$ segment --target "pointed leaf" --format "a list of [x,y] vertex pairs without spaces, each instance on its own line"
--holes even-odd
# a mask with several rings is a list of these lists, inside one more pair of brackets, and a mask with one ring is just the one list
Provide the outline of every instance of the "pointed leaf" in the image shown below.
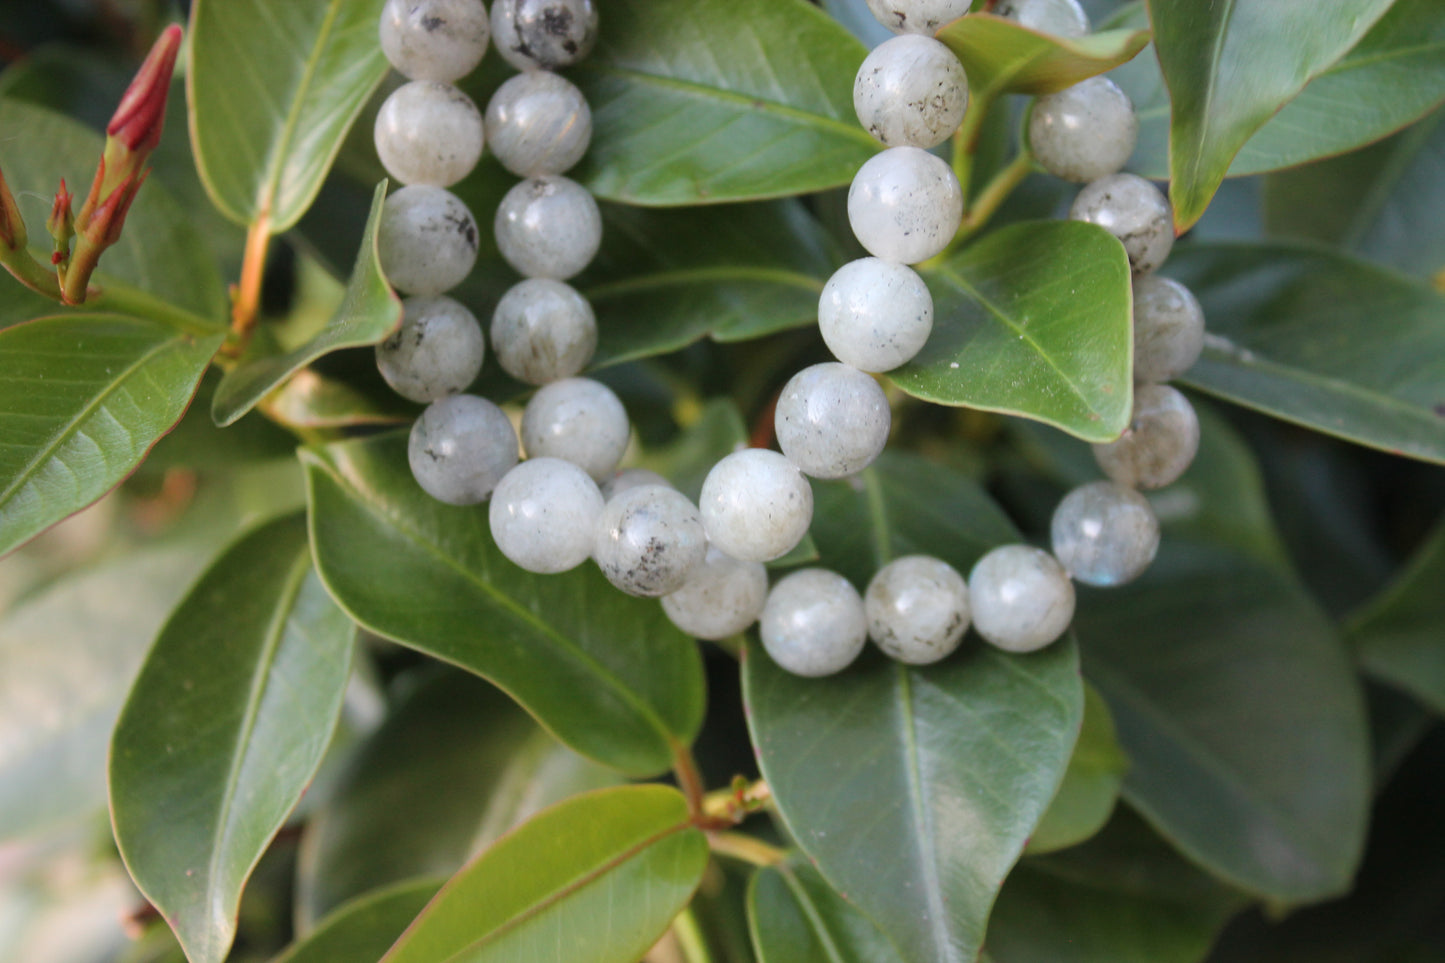
[[1087,441],[1112,441],[1126,428],[1132,404],[1130,292],[1129,267],[1121,244],[1101,228],[1076,221],[1026,222],[1002,228],[956,254],[926,275],[935,299],[935,325],[929,341],[915,360],[889,374],[901,390],[922,400],[1014,414],[1051,424]]
[[684,797],[671,788],[653,785],[599,790],[554,806],[496,843],[450,881],[383,959],[384,963],[482,963],[531,959],[585,959],[599,963],[632,963],[648,950],[694,893],[710,856],[704,833],[691,826]]
[[813,867],[802,860],[792,859],[782,864],[760,869],[750,882],[747,893],[747,910],[750,933],[760,963],[902,963],[903,957],[870,920],[836,893]]
[[[758,646],[749,644],[744,661],[745,696],[754,746],[778,809],[794,838],[832,884],[881,928],[908,960],[973,961],[983,940],[984,925],[998,889],[1059,786],[1082,721],[1083,695],[1074,643],[1070,637],[1034,655],[1013,657],[970,638],[959,653],[932,667],[908,668],[870,650],[846,672],[818,680],[784,673]],[[875,569],[893,557],[920,552],[941,557],[964,573],[988,549],[1017,537],[1005,517],[973,482],[919,458],[885,455],[854,483],[816,483],[814,532],[823,562],[863,587]]]
[[363,895],[339,907],[318,924],[316,929],[277,958],[273,963],[374,963],[387,951],[417,915],[435,895],[443,883],[441,879],[423,879],[402,883]]
[[535,575],[518,570],[493,546],[485,510],[445,505],[425,494],[410,476],[404,435],[392,434],[365,441],[342,443],[304,451],[316,557],[321,575],[342,605],[365,627],[493,679],[564,742],[580,752],[631,774],[650,775],[670,767],[675,745],[689,742],[700,725],[704,699],[701,664],[697,649],[672,626],[656,603],[619,594],[590,563],[563,575]]
[[377,248],[377,232],[386,191],[386,180],[377,185],[355,265],[343,301],[327,324],[309,341],[286,354],[245,359],[224,376],[213,397],[212,414],[217,424],[224,427],[232,424],[253,408],[267,394],[312,362],[326,354],[345,348],[372,345],[384,340],[402,321],[401,299],[391,290],[381,270]]
[[991,97],[1000,93],[1013,92],[1037,95],[1053,93],[1114,68],[1134,58],[1149,42],[1149,30],[1109,30],[1072,40],[1041,33],[1010,20],[989,14],[977,13],[957,19],[940,30],[936,37],[956,53],[965,68],[974,97]]
[[196,584],[165,625],[135,682],[116,728],[111,747],[110,796],[117,844],[134,880],[172,926],[192,963],[218,963],[225,958],[235,935],[236,915],[245,882],[318,766],[340,713],[356,628],[330,599],[312,570],[304,519],[293,515],[259,527],[229,548]]
[[0,448],[0,554],[4,554],[55,523],[95,501],[132,472],[156,442],[181,418],[224,335],[196,338],[159,323],[117,315],[77,314],[39,319],[0,331]]
[[1445,714],[1445,608],[1441,587],[1445,584],[1445,526],[1439,526],[1388,590],[1350,619],[1347,632],[1362,665],[1374,676],[1405,690],[1439,714]]
[[1129,761],[1118,744],[1114,723],[1107,704],[1092,685],[1086,685],[1082,727],[1062,783],[1026,847],[1026,855],[1038,855],[1077,845],[1094,836],[1108,821],[1113,811]]

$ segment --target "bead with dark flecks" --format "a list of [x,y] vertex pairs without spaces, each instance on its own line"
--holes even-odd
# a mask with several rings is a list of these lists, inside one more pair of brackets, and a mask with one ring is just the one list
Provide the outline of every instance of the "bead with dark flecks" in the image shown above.
[[1138,120],[1129,97],[1107,77],[1093,77],[1059,92],[1036,99],[1030,115],[1029,128],[1030,148],[1041,166],[1057,177],[1077,183],[1083,183],[1116,173],[1127,163],[1137,143]]
[[1134,379],[1138,382],[1162,382],[1178,377],[1190,368],[1200,356],[1204,342],[1205,322],[1202,308],[1192,292],[1175,280],[1154,275],[1146,275],[1135,280],[1133,286]]
[[500,86],[488,103],[485,119],[486,138],[491,153],[511,172],[522,177],[564,173],[578,162],[587,150],[592,134],[591,112],[580,89],[566,79],[548,71],[528,71],[511,78]]
[[684,495],[669,487],[645,485],[627,490],[607,502],[597,525],[592,555],[605,577],[616,587],[628,594],[645,597],[661,597],[680,590],[705,558],[707,542],[697,508]]
[[446,188],[462,179],[475,167],[482,153],[484,136],[483,119],[475,104],[466,94],[450,84],[416,81],[399,87],[382,103],[374,127],[374,137],[377,153],[388,173],[403,184],[423,184]]
[[626,449],[630,435],[630,426],[625,408],[612,390],[599,382],[583,378],[570,378],[553,382],[540,389],[527,404],[522,417],[522,441],[528,457],[547,456],[561,458],[576,464],[599,482],[612,474]]
[[413,475],[420,486],[435,499],[455,505],[475,504],[486,499],[503,477],[518,461],[517,437],[510,421],[497,405],[473,395],[456,395],[435,402],[428,407],[414,425],[409,439],[408,456]]
[[1132,273],[1136,277],[1150,273],[1163,264],[1172,249],[1174,238],[1171,207],[1167,199],[1152,183],[1134,174],[1119,173],[1091,182],[1081,190],[1070,208],[1070,218],[1100,225],[1121,241],[1128,256]]
[[477,226],[465,204],[444,188],[414,184],[398,190],[386,199],[379,228],[378,245],[381,268],[390,284],[404,293],[425,296],[440,295],[460,283],[470,272],[476,260],[478,245]]
[[376,346],[377,363],[382,376],[397,393],[410,400],[425,403],[464,392],[476,378],[484,361],[485,343],[480,325],[474,315],[460,303],[445,296],[436,298],[416,297],[405,299],[403,323],[394,334]]
[[1156,489],[1172,483],[1189,467],[1198,451],[1200,432],[1198,417],[1186,397],[1168,385],[1147,384],[1136,386],[1131,422],[1121,437],[1114,442],[1094,445],[1093,450],[1097,462],[1109,478],[1121,485],[1143,489]]
[[864,129],[885,146],[908,145],[928,149],[948,139],[961,124],[968,102],[968,82],[961,62],[944,44],[930,37],[910,34],[889,39],[870,52],[856,75],[853,91],[854,110]]
[[494,221],[494,232],[500,253],[513,268],[526,277],[541,277],[564,281],[582,271],[597,253],[601,243],[602,223],[598,205],[588,189],[560,175],[525,179],[509,190],[498,207]]
[[389,61],[399,72],[411,79],[451,83],[471,72],[483,58],[487,48],[490,30],[488,13],[482,0],[387,0],[380,21],[379,34],[382,50]]
[[540,278],[523,280],[507,291],[500,300],[493,315],[490,331],[494,354],[502,368],[511,376],[528,384],[541,385],[573,376],[582,371],[591,359],[597,345],[597,327],[594,313],[588,301],[564,282]]
[[502,57],[519,70],[559,68],[576,63],[589,53],[598,38],[598,14],[594,0],[495,0],[491,13],[491,30],[494,44]]

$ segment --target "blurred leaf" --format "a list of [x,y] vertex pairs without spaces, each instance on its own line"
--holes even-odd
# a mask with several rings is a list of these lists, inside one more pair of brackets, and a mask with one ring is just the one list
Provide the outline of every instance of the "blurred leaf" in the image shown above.
[[351,124],[389,68],[376,36],[383,0],[321,0],[299,3],[292,0],[194,0],[191,11],[188,88],[191,133],[197,167],[215,205],[242,225],[264,220],[273,234],[294,226],[314,199]]
[[1165,271],[1183,282],[1202,300],[1209,328],[1204,355],[1182,380],[1196,388],[1294,423],[1399,455],[1445,463],[1445,297],[1428,285],[1338,254],[1311,248],[1254,243],[1182,246]]
[[224,427],[232,424],[253,408],[267,394],[308,365],[325,354],[345,348],[372,345],[386,338],[402,321],[401,299],[392,291],[381,271],[376,240],[382,207],[386,194],[386,180],[375,188],[365,231],[344,299],[324,328],[305,344],[283,355],[264,357],[249,357],[225,374],[213,397],[212,413],[217,425]]
[[0,330],[0,356],[6,360],[0,378],[0,487],[0,554],[4,554],[60,520],[94,502],[131,473],[155,443],[181,418],[224,335],[196,338],[159,323],[119,315],[75,314],[41,319]]
[[442,504],[424,493],[410,475],[404,435],[393,434],[302,451],[310,496],[312,530],[318,566],[329,588],[355,619],[372,630],[493,679],[566,744],[610,766],[635,775],[651,775],[670,767],[676,746],[690,742],[700,725],[705,700],[698,649],[670,624],[656,602],[620,595],[590,563],[564,575],[535,575],[518,570],[494,547],[484,510]]
[[591,104],[595,129],[590,149],[575,175],[601,198],[641,205],[681,205],[754,199],[808,193],[849,183],[859,166],[880,148],[856,122],[851,95],[853,78],[867,51],[824,12],[804,0],[609,0],[597,49],[570,73]]
[[926,274],[935,299],[935,324],[929,341],[913,361],[889,374],[900,389],[923,400],[1017,415],[1048,423],[1088,441],[1112,441],[1126,428],[1132,407],[1130,291],[1129,268],[1121,244],[1100,227],[1075,221],[1017,223],[993,232]]
[[470,962],[584,958],[597,963],[632,963],[648,950],[692,896],[708,863],[709,851],[704,833],[690,825],[685,799],[674,789],[650,784],[595,791],[552,807],[496,843],[450,881],[384,958],[385,963],[433,963],[464,959]]
[[327,594],[312,569],[304,519],[291,515],[254,530],[230,547],[201,578],[167,621],[139,674],[117,724],[111,747],[110,794],[116,841],[134,880],[174,929],[192,963],[218,963],[229,954],[244,883],[313,775],[335,727],[348,677],[355,628]]
[[318,924],[316,929],[277,958],[273,963],[373,963],[387,951],[442,886],[440,878],[405,882],[365,894],[339,907]]
[[973,97],[981,98],[1007,92],[1041,95],[1056,92],[1116,67],[1136,56],[1149,42],[1149,30],[1111,30],[1070,40],[1039,32],[1002,17],[981,13],[965,16],[943,27],[936,36],[958,56],[965,68]]
[[1445,714],[1445,592],[1445,525],[1437,525],[1435,532],[1417,552],[1406,569],[1385,592],[1351,618],[1346,631],[1362,665],[1372,675],[1406,691],[1440,714]]
[[1095,835],[1108,821],[1113,811],[1129,761],[1118,744],[1114,723],[1107,704],[1093,686],[1085,684],[1084,707],[1081,731],[1060,787],[1025,848],[1025,855],[1039,855],[1079,844]]
[[[984,925],[998,888],[1060,785],[1082,721],[1083,697],[1074,642],[1070,637],[1037,654],[1014,657],[972,640],[960,652],[938,665],[912,669],[869,650],[851,669],[827,678],[799,678],[783,671],[754,643],[744,653],[744,684],[750,727],[764,777],[790,833],[832,884],[883,929],[907,960],[973,961],[983,940]],[[904,554],[932,553],[964,572],[989,548],[1017,538],[1012,526],[974,482],[922,459],[886,454],[854,482],[816,483],[814,532],[823,562],[863,586],[879,565]]]
[[798,858],[781,864],[759,869],[748,886],[747,909],[750,929],[759,963],[902,963],[903,957],[871,921],[837,894],[814,868]]
[[390,393],[379,398],[371,396],[340,380],[329,378],[310,369],[301,369],[291,376],[259,404],[269,420],[299,430],[369,426],[393,426],[412,423],[420,413],[420,407]]

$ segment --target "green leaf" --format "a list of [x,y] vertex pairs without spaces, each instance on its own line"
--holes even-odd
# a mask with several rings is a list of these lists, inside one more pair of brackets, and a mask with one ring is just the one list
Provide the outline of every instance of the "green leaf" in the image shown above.
[[590,149],[575,176],[601,198],[643,205],[685,205],[796,195],[848,184],[860,165],[881,148],[855,121],[851,83],[867,51],[842,27],[806,0],[609,0],[597,50],[571,73],[591,104],[595,129]]
[[1094,687],[1086,684],[1083,719],[1079,738],[1069,762],[1063,782],[1027,844],[1025,855],[1037,855],[1077,845],[1094,836],[1108,821],[1113,811],[1129,761],[1118,744],[1114,723],[1107,704]]
[[760,869],[753,877],[747,890],[747,910],[750,932],[759,963],[902,963],[903,957],[870,920],[839,896],[813,867],[800,860],[792,859],[782,864]]
[[224,376],[213,397],[212,414],[217,424],[224,427],[232,424],[253,408],[265,396],[303,368],[324,355],[345,348],[372,345],[386,338],[402,321],[401,299],[391,290],[381,270],[377,248],[377,234],[387,183],[383,180],[374,191],[370,211],[353,272],[342,302],[326,325],[308,342],[285,354],[245,359]]
[[685,799],[674,789],[653,785],[598,790],[550,808],[496,844],[452,878],[385,957],[383,963],[480,963],[526,959],[586,959],[595,963],[632,963],[648,950],[692,896],[710,857],[705,835],[690,824]]
[[339,907],[318,924],[314,931],[276,958],[275,963],[374,963],[393,945],[401,934],[438,891],[443,881],[439,879],[423,879],[402,883],[363,895]]
[[261,526],[232,545],[201,578],[166,623],[139,674],[116,727],[111,749],[110,794],[116,841],[137,886],[172,926],[192,963],[218,963],[226,957],[235,935],[236,916],[245,882],[315,771],[335,727],[348,677],[355,628],[326,593],[312,569],[304,519],[292,515]]
[[1245,244],[1197,245],[1180,248],[1165,270],[1191,288],[1203,304],[1209,330],[1204,355],[1183,379],[1193,387],[1294,423],[1392,453],[1439,463],[1445,459],[1445,297],[1424,283],[1325,250],[1279,245]]
[[303,451],[310,497],[313,539],[319,570],[335,597],[363,626],[494,680],[560,739],[578,751],[629,774],[651,775],[670,767],[676,746],[690,742],[701,722],[705,697],[698,649],[675,629],[655,602],[622,596],[589,564],[564,575],[537,576],[517,569],[493,546],[484,509],[447,506],[426,495],[410,476],[404,434]]
[[129,475],[152,447],[182,416],[224,335],[196,338],[155,322],[115,315],[78,314],[45,318],[0,330],[0,357],[6,359],[0,377],[0,553],[6,553],[62,519],[92,503]]
[[[1081,723],[1083,696],[1075,645],[1070,637],[1037,654],[1013,657],[971,639],[960,653],[937,665],[914,669],[886,659],[870,648],[853,668],[824,679],[803,679],[780,670],[756,645],[748,645],[744,661],[744,690],[753,742],[779,811],[792,835],[833,885],[873,920],[910,960],[973,961],[983,940],[984,925],[998,889],[1061,783]],[[857,482],[816,483],[814,529],[823,562],[863,587],[876,569],[893,557],[919,552],[936,555],[965,573],[984,551],[1018,537],[1005,517],[972,481],[919,458],[884,454]]]
[[1114,440],[1127,425],[1132,405],[1130,275],[1122,245],[1102,228],[1076,221],[1026,222],[995,231],[926,274],[935,300],[935,325],[928,343],[913,361],[889,374],[901,390],[923,400],[1023,416],[1054,425],[1086,441]]
[[1348,889],[1363,847],[1370,795],[1368,734],[1359,686],[1332,624],[1286,573],[1242,554],[1167,538],[1150,570],[1134,584],[1107,592],[1081,592],[1076,624],[1088,677],[1109,701],[1122,745],[1132,762],[1124,786],[1124,797],[1193,860],[1244,889],[1290,903],[1319,899]]
[[1409,693],[1438,713],[1445,715],[1445,597],[1440,591],[1445,582],[1445,526],[1438,526],[1428,541],[1418,550],[1407,568],[1384,593],[1351,618],[1346,631],[1362,665],[1370,674]]
[[[296,372],[260,403],[268,421],[253,420],[260,424],[276,423],[297,430],[408,425],[419,416],[421,407],[390,392],[369,394],[342,380],[323,375],[312,369],[304,369]],[[214,427],[214,422],[208,418],[208,427]]]
[[1067,39],[1041,33],[1004,18],[982,13],[967,15],[943,27],[936,36],[956,54],[966,69],[972,97],[982,99],[1008,92],[1042,95],[1056,92],[1132,60],[1149,42],[1149,30],[1110,30],[1075,39]]
[[192,8],[187,86],[192,142],[199,172],[215,205],[226,215],[243,224],[264,222],[273,234],[292,227],[314,200],[351,124],[389,68],[377,40],[377,25],[384,0],[196,0]]
[[1280,4],[1271,0],[1150,0],[1148,5],[1160,67],[1171,96],[1170,159],[1170,193],[1177,230],[1184,231],[1200,218],[1244,142],[1312,79],[1349,51],[1390,5],[1393,0],[1323,0],[1307,5]]

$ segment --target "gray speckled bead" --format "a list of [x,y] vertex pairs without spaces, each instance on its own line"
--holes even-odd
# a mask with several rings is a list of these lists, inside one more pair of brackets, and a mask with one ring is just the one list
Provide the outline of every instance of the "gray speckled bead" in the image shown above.
[[607,478],[615,469],[625,450],[630,436],[630,426],[625,408],[609,387],[590,379],[569,378],[546,385],[535,394],[524,410],[522,421],[522,442],[528,457],[547,456],[561,458],[578,465],[597,482]]
[[403,292],[423,296],[440,295],[460,283],[470,272],[476,260],[478,244],[477,226],[465,204],[443,188],[421,185],[404,187],[389,196],[385,202],[379,227],[378,244],[381,267],[390,285]]
[[501,254],[514,269],[525,276],[566,280],[583,270],[596,254],[600,245],[602,226],[599,208],[591,193],[575,182],[559,175],[523,180],[508,191],[498,207],[494,222],[495,237]]
[[1077,196],[1070,209],[1070,218],[1096,224],[1106,229],[1121,241],[1128,255],[1132,272],[1137,277],[1151,272],[1166,261],[1174,242],[1172,210],[1166,197],[1149,181],[1130,173],[1119,173],[1089,183]]
[[1087,15],[1077,0],[999,0],[991,12],[998,16],[1014,20],[1024,26],[1039,32],[1070,39],[1082,37],[1089,33],[1090,26]]
[[813,568],[795,572],[782,579],[771,589],[759,620],[761,641],[769,656],[781,667],[792,674],[808,677],[826,676],[842,670],[856,659],[866,642],[867,628],[863,602],[856,589],[842,576],[828,570]]
[[630,489],[608,501],[598,522],[593,549],[593,556],[602,572],[612,584],[627,594],[646,597],[661,597],[680,590],[705,557],[707,543],[697,508],[682,494],[668,487],[644,485]]
[[1205,331],[1205,319],[1199,302],[1187,288],[1175,280],[1153,274],[1135,279],[1133,287],[1134,378],[1136,382],[1161,382],[1176,378],[1192,367],[1202,351]]
[[1137,578],[1151,563],[1158,549],[1160,534],[1158,521],[1148,501],[1136,491],[1109,481],[1100,481],[1078,487],[1065,496],[1056,508],[1051,523],[1051,536],[1054,555],[1074,579],[1088,585],[1106,587],[1123,585]]
[[891,147],[863,163],[849,189],[847,208],[851,227],[863,247],[878,258],[908,264],[919,263],[941,252],[953,237],[961,223],[963,198],[958,181],[949,164],[918,147]]
[[408,453],[411,470],[419,485],[434,498],[455,505],[475,504],[486,499],[503,477],[518,461],[517,437],[510,421],[500,408],[485,399],[470,395],[456,395],[432,403],[415,423],[410,434]]
[[639,468],[629,468],[612,474],[601,483],[601,489],[604,499],[609,501],[626,490],[644,485],[655,485],[665,487],[674,487],[667,478],[650,470]]
[[504,476],[492,494],[489,509],[489,526],[498,549],[517,566],[534,573],[555,573],[569,570],[590,557],[604,501],[596,483],[577,466],[557,458],[532,458],[515,466]]
[[1070,626],[1075,606],[1075,591],[1063,567],[1048,553],[1028,545],[1007,545],[992,550],[977,562],[969,575],[968,583],[973,625],[986,641],[1003,650],[1018,653],[1033,652],[1056,640]]
[[584,96],[571,82],[549,71],[529,71],[510,78],[499,88],[488,103],[485,120],[486,139],[493,155],[511,172],[523,177],[563,173],[575,165],[586,152],[592,133],[591,113]]
[[764,449],[745,449],[725,456],[710,471],[703,484],[699,505],[704,526],[709,540],[725,553],[740,560],[763,562],[781,557],[794,548],[807,532],[812,517],[813,495],[808,481],[784,455]]
[[819,304],[819,329],[826,344],[838,360],[866,372],[886,372],[911,360],[925,345],[933,327],[934,308],[931,294],[919,274],[904,265],[870,257],[852,261],[836,271],[824,287]]
[[1119,172],[1128,161],[1137,143],[1138,120],[1133,106],[1127,95],[1110,79],[1100,76],[1088,79],[1057,93],[1038,98],[1033,106],[1029,126],[1030,147],[1035,157],[1044,168],[1056,176],[1077,183],[1089,182]]
[[450,84],[416,81],[399,87],[382,103],[374,127],[374,138],[377,154],[390,175],[404,184],[420,184],[447,187],[462,179],[476,166],[483,149],[484,132],[482,116],[473,102],[466,94]]
[[682,631],[697,638],[716,641],[735,635],[745,630],[756,621],[767,599],[768,581],[766,570],[761,563],[737,561],[713,546],[709,546],[703,563],[695,569],[681,589],[662,598],[662,606],[669,619]]
[[897,34],[934,34],[944,25],[967,14],[971,5],[971,0],[867,0],[868,7],[878,21]]
[[795,374],[782,388],[775,410],[775,428],[779,445],[787,459],[805,473],[816,478],[833,479],[854,475],[872,463],[885,448],[891,427],[891,414],[885,392],[871,376],[842,363],[830,362],[810,366]]
[[511,376],[528,384],[542,385],[573,376],[583,370],[591,359],[597,345],[597,327],[594,313],[589,303],[568,284],[550,279],[535,278],[522,281],[507,291],[499,302],[493,316],[490,333],[494,353],[503,369]]
[[411,79],[450,83],[470,73],[485,56],[490,32],[488,13],[482,0],[387,0],[381,17],[379,31],[381,46],[386,57],[399,72]]
[[923,665],[934,663],[951,654],[959,645],[970,621],[968,589],[963,577],[950,565],[935,557],[916,555],[896,559],[878,571],[870,582],[864,597],[869,636],[880,649],[891,657],[906,664]]
[[1157,489],[1172,483],[1189,467],[1197,453],[1200,437],[1198,418],[1191,404],[1180,392],[1166,385],[1147,384],[1136,386],[1131,422],[1121,437],[1112,443],[1093,445],[1093,451],[1097,462],[1109,478],[1122,485],[1142,489]]
[[928,149],[948,139],[961,123],[968,103],[968,83],[962,64],[944,44],[926,35],[906,34],[884,41],[867,56],[855,78],[852,100],[861,126],[885,146],[909,145]]
[[491,29],[496,49],[505,60],[519,70],[539,68],[552,69],[576,63],[590,52],[597,39],[598,15],[593,0],[494,0],[491,11]]
[[473,314],[461,304],[448,297],[425,298],[413,297],[405,300],[403,322],[395,334],[376,346],[377,365],[384,379],[397,393],[410,400],[425,403],[464,392],[476,378],[484,362],[485,344],[481,328]]

